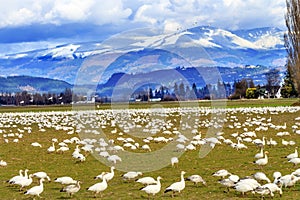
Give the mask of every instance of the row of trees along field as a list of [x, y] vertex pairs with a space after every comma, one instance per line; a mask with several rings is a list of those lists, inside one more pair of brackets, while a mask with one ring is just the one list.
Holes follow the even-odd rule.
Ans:
[[285, 97], [283, 98], [295, 97], [297, 96], [297, 92], [292, 84], [288, 74], [287, 73], [283, 82], [282, 81], [280, 75], [280, 71], [277, 69], [272, 69], [265, 73], [266, 81], [266, 85], [255, 85], [254, 81], [250, 78], [244, 78], [240, 80], [235, 81], [231, 84], [220, 81], [214, 85], [208, 84], [203, 87], [198, 88], [194, 82], [190, 88], [189, 84], [185, 85], [182, 81], [180, 84], [175, 83], [173, 87], [169, 88], [164, 86], [156, 89], [149, 88], [142, 91], [137, 92], [132, 95], [132, 99], [138, 99], [142, 101], [147, 101], [153, 99], [160, 99], [164, 101], [177, 100], [184, 100], [207, 99], [222, 99], [227, 98], [231, 99], [252, 98], [268, 98]]
[[74, 94], [73, 93], [71, 89], [67, 88], [65, 91], [59, 94], [43, 93], [44, 94], [36, 93], [32, 94], [27, 92], [27, 91], [18, 92], [14, 94], [10, 93], [1, 93], [0, 96], [0, 104], [3, 105], [42, 105], [63, 104], [69, 104], [73, 101], [81, 101], [86, 98], [85, 97]]

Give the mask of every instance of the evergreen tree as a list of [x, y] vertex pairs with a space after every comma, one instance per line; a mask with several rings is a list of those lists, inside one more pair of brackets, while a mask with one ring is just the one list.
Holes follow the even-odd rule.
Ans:
[[295, 88], [294, 83], [291, 78], [290, 72], [291, 71], [287, 70], [285, 75], [284, 82], [281, 89], [281, 93], [282, 97], [286, 98], [298, 96], [297, 92]]

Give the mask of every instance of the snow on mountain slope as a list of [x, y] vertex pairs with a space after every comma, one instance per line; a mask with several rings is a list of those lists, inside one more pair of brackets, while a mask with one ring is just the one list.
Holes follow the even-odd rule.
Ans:
[[63, 58], [68, 59], [74, 59], [74, 54], [76, 51], [80, 46], [81, 45], [67, 44], [69, 45], [60, 46], [55, 48], [40, 52], [37, 56], [39, 58], [46, 58], [46, 57], [55, 59], [59, 59]]
[[[208, 61], [212, 63], [216, 66], [225, 66], [258, 65], [271, 66], [278, 65], [278, 61], [286, 57], [286, 53], [284, 48], [283, 35], [284, 32], [276, 28], [260, 28], [248, 30], [243, 30], [231, 31], [213, 27], [205, 26], [198, 26], [172, 33], [167, 34], [159, 30], [153, 29], [134, 30], [115, 35], [104, 41], [97, 41], [81, 43], [59, 45], [53, 48], [39, 49], [33, 50], [29, 52], [18, 52], [6, 54], [1, 54], [0, 63], [1, 75], [6, 76], [16, 73], [16, 70], [23, 75], [48, 77], [50, 78], [55, 77], [73, 83], [78, 70], [85, 60], [95, 55], [101, 55], [106, 52], [111, 52], [123, 54], [128, 56], [123, 57], [126, 61], [119, 61], [119, 63], [112, 63], [113, 70], [117, 69], [114, 65], [119, 66], [124, 65], [119, 69], [133, 70], [137, 68], [151, 70], [157, 61], [162, 67], [178, 65], [178, 59], [175, 55], [185, 58], [194, 65], [199, 66], [207, 66]], [[152, 65], [145, 63], [151, 61]], [[158, 64], [155, 69], [160, 68]], [[156, 50], [165, 50], [163, 51], [155, 51]], [[171, 54], [167, 54], [168, 50]], [[150, 48], [154, 51], [149, 51]], [[150, 55], [145, 55], [150, 52]]]

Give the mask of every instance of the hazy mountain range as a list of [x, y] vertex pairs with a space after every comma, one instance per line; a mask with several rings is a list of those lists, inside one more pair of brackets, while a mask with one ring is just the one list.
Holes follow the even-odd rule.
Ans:
[[[70, 44], [65, 44], [48, 49], [38, 49], [28, 52], [18, 52], [0, 56], [0, 75], [4, 77], [11, 76], [24, 76], [41, 77], [61, 80], [70, 84], [76, 83], [78, 73], [85, 73], [78, 76], [87, 81], [81, 84], [97, 83], [105, 85], [112, 75], [116, 73], [125, 73], [134, 76], [142, 73], [144, 77], [152, 74], [156, 71], [163, 70], [173, 70], [179, 67], [181, 69], [197, 68], [207, 69], [212, 66], [218, 67], [222, 77], [229, 83], [243, 76], [252, 76], [259, 84], [265, 80], [263, 74], [270, 68], [279, 68], [284, 71], [286, 52], [284, 46], [283, 36], [284, 32], [277, 28], [260, 28], [248, 30], [242, 30], [230, 31], [212, 27], [204, 26], [200, 26], [184, 30], [179, 30], [175, 33], [164, 33], [159, 30], [153, 29], [140, 29], [118, 34], [104, 41], [94, 41], [82, 43]], [[255, 69], [256, 77], [250, 73], [251, 69]], [[221, 70], [224, 66], [226, 70]], [[189, 70], [192, 74], [194, 70]]]

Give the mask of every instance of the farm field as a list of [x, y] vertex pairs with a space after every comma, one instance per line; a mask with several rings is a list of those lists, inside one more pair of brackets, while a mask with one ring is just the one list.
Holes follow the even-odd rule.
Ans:
[[[222, 168], [242, 178], [258, 172], [264, 172], [273, 183], [273, 172], [278, 171], [285, 175], [290, 174], [300, 167], [291, 163], [284, 157], [294, 152], [300, 143], [300, 107], [292, 106], [298, 99], [267, 100], [258, 100], [227, 101], [226, 108], [216, 106], [212, 110], [210, 101], [197, 103], [198, 107], [194, 107], [196, 103], [166, 103], [152, 104], [152, 103], [121, 105], [115, 107], [121, 109], [111, 110], [110, 105], [84, 106], [79, 108], [88, 108], [81, 112], [73, 112], [71, 106], [41, 107], [6, 107], [0, 108], [0, 160], [7, 161], [7, 166], [0, 167], [0, 199], [26, 199], [30, 197], [23, 194], [26, 190], [38, 184], [38, 179], [34, 178], [31, 185], [19, 192], [19, 186], [9, 185], [6, 181], [18, 174], [19, 170], [29, 169], [28, 174], [42, 171], [47, 172], [52, 181], [44, 181], [44, 190], [41, 194], [42, 199], [94, 199], [94, 194], [85, 189], [102, 180], [94, 180], [94, 177], [105, 171], [110, 171], [110, 166], [116, 166], [114, 178], [108, 182], [108, 188], [97, 199], [148, 199], [147, 193], [139, 190], [143, 185], [132, 180], [123, 180], [124, 168], [144, 171], [142, 177], [150, 176], [155, 178], [161, 176], [161, 191], [152, 198], [157, 199], [261, 199], [261, 195], [248, 192], [245, 196], [231, 188], [229, 192], [217, 181], [221, 178], [211, 175]], [[200, 183], [196, 186], [192, 182], [186, 181], [186, 187], [180, 194], [176, 193], [173, 198], [170, 193], [162, 193], [166, 188], [174, 182], [180, 181], [180, 171], [186, 171], [185, 177], [198, 173], [207, 183], [206, 187]], [[82, 182], [80, 191], [71, 198], [65, 193], [60, 192], [62, 185], [53, 181], [56, 177], [69, 176]], [[263, 150], [268, 152], [268, 163], [264, 166], [259, 166], [253, 163], [255, 155], [260, 152], [260, 148], [252, 140], [266, 138]], [[275, 192], [273, 199], [300, 199], [300, 180], [292, 187], [282, 188], [283, 192], [282, 198]], [[58, 141], [55, 145], [56, 151], [59, 147], [58, 143], [64, 141], [70, 150], [63, 152], [46, 152], [55, 137]], [[122, 161], [109, 162], [105, 157], [100, 156], [100, 152], [106, 152], [110, 155], [119, 155]], [[82, 162], [71, 156], [77, 145], [86, 160]], [[157, 160], [149, 162], [141, 160], [140, 154], [150, 154], [156, 155]], [[179, 165], [171, 166], [170, 158], [174, 156], [179, 156]], [[117, 146], [123, 147], [128, 154], [112, 148]], [[151, 147], [151, 152], [141, 148], [145, 143]], [[187, 150], [189, 144], [193, 144], [196, 150]], [[127, 142], [137, 148], [123, 146]], [[168, 151], [162, 151], [166, 145], [171, 147]], [[134, 142], [123, 141], [127, 138], [132, 138]], [[136, 156], [130, 160], [126, 155], [132, 155]], [[267, 143], [272, 139], [277, 145]], [[237, 145], [226, 144], [230, 140]], [[31, 146], [36, 142], [42, 146]], [[239, 149], [241, 143], [247, 147]], [[263, 185], [266, 181], [258, 181]], [[266, 199], [270, 199], [270, 195], [266, 195]], [[200, 157], [199, 153], [206, 156]], [[106, 142], [108, 146], [102, 144]]]

